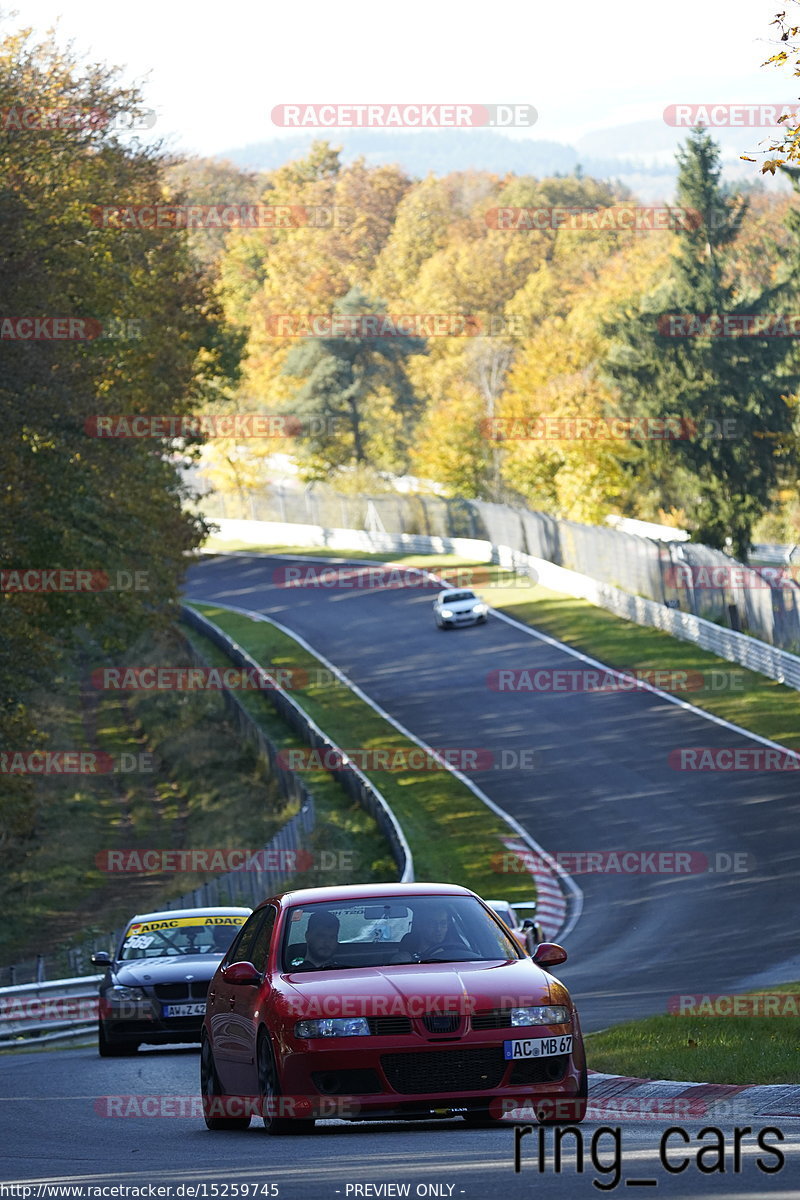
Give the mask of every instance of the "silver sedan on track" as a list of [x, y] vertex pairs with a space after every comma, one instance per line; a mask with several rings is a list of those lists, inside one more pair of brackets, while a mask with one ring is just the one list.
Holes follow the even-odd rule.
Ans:
[[473, 591], [465, 589], [447, 589], [438, 593], [433, 604], [435, 623], [441, 630], [466, 625], [485, 623], [488, 615], [488, 607]]

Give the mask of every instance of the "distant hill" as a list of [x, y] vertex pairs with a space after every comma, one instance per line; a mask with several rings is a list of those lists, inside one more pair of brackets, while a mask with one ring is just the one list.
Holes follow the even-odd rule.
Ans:
[[[472, 169], [488, 171], [501, 176], [509, 173], [540, 177], [581, 171], [586, 175], [619, 180], [643, 201], [673, 200], [677, 169], [674, 155], [688, 132], [654, 120], [611, 127], [584, 135], [576, 145], [532, 138], [514, 139], [490, 130], [400, 132], [384, 130], [317, 130], [220, 151], [217, 157], [227, 159], [243, 169], [272, 170], [291, 160], [305, 156], [313, 140], [323, 139], [343, 147], [343, 162], [363, 156], [369, 164], [399, 163], [413, 178]], [[722, 129], [714, 132], [722, 147], [724, 179], [762, 182], [756, 165], [742, 162], [738, 155], [756, 150], [762, 130]], [[767, 187], [787, 186], [780, 181], [766, 180]]]

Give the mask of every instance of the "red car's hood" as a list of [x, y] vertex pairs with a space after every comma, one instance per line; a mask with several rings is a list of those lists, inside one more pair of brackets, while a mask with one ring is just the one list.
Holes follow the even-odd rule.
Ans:
[[429, 1011], [470, 1013], [523, 1005], [549, 1004], [553, 989], [559, 992], [558, 1003], [568, 1003], [565, 989], [528, 959], [509, 962], [465, 962], [400, 965], [307, 972], [292, 972], [278, 977], [277, 988], [287, 1008], [296, 1016], [406, 1016], [417, 1017]]

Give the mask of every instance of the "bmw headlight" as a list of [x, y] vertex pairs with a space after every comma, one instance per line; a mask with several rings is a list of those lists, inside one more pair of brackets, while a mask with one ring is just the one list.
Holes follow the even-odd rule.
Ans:
[[511, 1026], [554, 1025], [566, 1024], [570, 1022], [569, 1010], [564, 1006], [546, 1005], [548, 1006], [518, 1007], [511, 1009]]
[[140, 987], [116, 985], [106, 990], [105, 997], [110, 1004], [117, 1004], [125, 1002], [148, 1000], [147, 993]]
[[300, 1021], [296, 1023], [294, 1032], [297, 1038], [343, 1037], [370, 1035], [370, 1031], [367, 1020], [362, 1017], [357, 1018], [326, 1018]]
[[454, 614], [452, 610], [446, 609], [441, 609], [441, 616], [444, 618], [451, 618]]
[[488, 607], [486, 604], [481, 602], [473, 606], [472, 613], [484, 614], [488, 612]]

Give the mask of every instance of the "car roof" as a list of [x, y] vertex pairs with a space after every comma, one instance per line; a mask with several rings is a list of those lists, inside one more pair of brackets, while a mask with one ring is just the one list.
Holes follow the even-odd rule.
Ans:
[[128, 924], [138, 922], [204, 915], [212, 916], [223, 915], [242, 915], [249, 916], [253, 910], [248, 907], [222, 906], [224, 907], [201, 907], [163, 910], [136, 915], [130, 918]]
[[465, 593], [471, 596], [475, 595], [473, 589], [466, 587], [461, 588], [452, 588], [443, 590], [438, 593], [438, 598], [443, 599], [448, 596], [461, 593]]
[[257, 907], [270, 902], [279, 902], [284, 908], [290, 904], [306, 904], [344, 900], [375, 900], [384, 897], [416, 897], [428, 895], [445, 896], [477, 896], [470, 889], [454, 884], [430, 883], [397, 883], [391, 883], [313, 887], [288, 891], [269, 898]]

